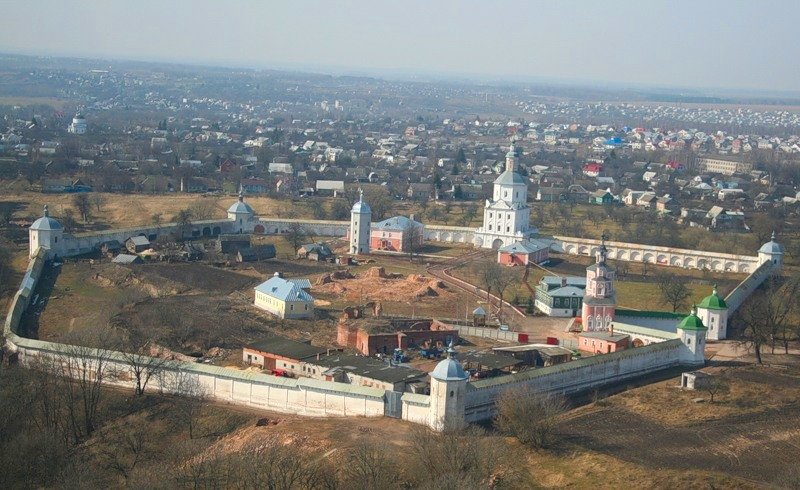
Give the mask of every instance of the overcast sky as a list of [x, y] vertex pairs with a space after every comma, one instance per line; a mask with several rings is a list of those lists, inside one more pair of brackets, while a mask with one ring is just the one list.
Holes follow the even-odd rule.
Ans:
[[164, 61], [260, 68], [348, 69], [362, 73], [478, 75], [495, 79], [523, 79], [603, 83], [612, 82], [668, 86], [759, 89], [769, 91], [800, 91], [800, 28], [800, 0], [679, 0], [665, 1], [627, 0], [587, 1], [421, 0], [287, 1], [267, 0], [0, 0], [3, 21], [0, 30], [0, 52]]

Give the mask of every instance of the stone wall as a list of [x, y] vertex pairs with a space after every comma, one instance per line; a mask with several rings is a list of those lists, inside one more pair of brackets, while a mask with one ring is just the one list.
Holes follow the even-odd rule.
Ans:
[[613, 353], [589, 357], [570, 362], [498, 377], [475, 381], [468, 384], [465, 417], [466, 422], [477, 422], [495, 416], [495, 400], [504, 390], [526, 387], [538, 392], [570, 394], [621, 381], [683, 364], [690, 364], [691, 353], [679, 338], [647, 346], [629, 349]]
[[772, 275], [773, 267], [771, 262], [764, 262], [734, 289], [729, 294], [724, 300], [728, 306], [728, 319], [739, 308], [746, 298], [756, 290], [766, 279]]
[[[385, 390], [303, 378], [293, 379], [196, 363], [170, 361], [147, 385], [149, 391], [197, 396], [201, 395], [217, 401], [287, 413], [315, 416], [383, 416]], [[31, 368], [46, 368], [50, 366], [78, 366], [82, 369], [96, 370], [103, 366], [102, 370], [105, 374], [106, 384], [133, 389], [135, 383], [130, 364], [122, 353], [81, 348], [19, 337], [12, 334], [8, 340], [14, 345], [20, 365]]]
[[[725, 272], [750, 273], [756, 269], [760, 263], [758, 257], [694, 250], [655, 246], [621, 242], [605, 242], [608, 249], [608, 258], [618, 260], [637, 262], [644, 262], [666, 266]], [[555, 236], [551, 246], [554, 251], [568, 254], [594, 256], [597, 249], [601, 244], [601, 240]]]
[[17, 334], [22, 315], [29, 305], [33, 297], [36, 285], [40, 277], [46, 263], [46, 250], [39, 248], [30, 259], [28, 266], [18, 289], [13, 298], [4, 322], [4, 335]]

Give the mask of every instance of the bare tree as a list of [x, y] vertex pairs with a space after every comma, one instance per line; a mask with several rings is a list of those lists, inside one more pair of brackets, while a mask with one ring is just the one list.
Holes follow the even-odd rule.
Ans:
[[94, 206], [97, 213], [101, 213], [102, 207], [107, 203], [106, 197], [102, 193], [96, 192], [91, 195], [91, 201]]
[[472, 426], [458, 431], [450, 431], [438, 434], [422, 428], [413, 429], [408, 454], [409, 458], [404, 463], [412, 487], [457, 489], [464, 488], [530, 488], [532, 482], [526, 481], [525, 476], [507, 450], [507, 446], [488, 436], [483, 429]]
[[177, 229], [176, 232], [181, 239], [185, 235], [186, 229], [190, 228], [193, 217], [192, 213], [189, 209], [185, 209], [179, 211], [175, 218], [175, 221], [177, 225]]
[[521, 443], [536, 448], [544, 448], [552, 445], [555, 441], [556, 428], [559, 416], [566, 411], [566, 403], [563, 398], [555, 395], [538, 393], [527, 387], [509, 389], [501, 393], [497, 400], [497, 409], [498, 415], [495, 422], [499, 429], [505, 433], [516, 437]]
[[73, 196], [72, 202], [75, 207], [78, 211], [82, 217], [84, 223], [87, 223], [90, 217], [92, 204], [89, 197], [86, 193], [78, 193]]
[[127, 371], [120, 372], [116, 373], [118, 377], [127, 378], [132, 377], [134, 384], [134, 391], [136, 396], [140, 396], [144, 394], [149, 382], [154, 376], [158, 376], [167, 362], [166, 358], [161, 357], [163, 349], [151, 340], [129, 342], [125, 350], [121, 354], [127, 365]]
[[415, 252], [421, 246], [423, 239], [423, 227], [414, 221], [410, 220], [403, 229], [402, 248], [409, 256], [409, 260], [413, 262]]
[[664, 273], [657, 276], [658, 287], [661, 293], [661, 298], [663, 302], [671, 306], [673, 313], [685, 307], [686, 300], [691, 296], [690, 290], [684, 282], [672, 274]]
[[190, 208], [191, 215], [193, 219], [202, 221], [203, 220], [211, 220], [214, 216], [215, 206], [214, 202], [209, 199], [200, 199], [193, 204]]
[[516, 277], [510, 268], [504, 267], [493, 260], [489, 260], [478, 265], [477, 272], [477, 276], [481, 282], [487, 289], [487, 299], [491, 305], [491, 299], [490, 295], [492, 291], [499, 298], [498, 313], [498, 317], [502, 322], [503, 316], [503, 300], [505, 291], [516, 281]]
[[396, 461], [384, 449], [365, 443], [359, 443], [348, 450], [347, 457], [348, 464], [343, 469], [343, 480], [346, 487], [358, 488], [373, 490], [396, 487], [402, 482], [402, 474]]
[[299, 247], [303, 244], [307, 237], [307, 234], [304, 228], [298, 222], [294, 222], [290, 224], [284, 237], [293, 247], [295, 253]]
[[717, 374], [708, 377], [703, 380], [702, 389], [708, 393], [710, 397], [710, 403], [714, 403], [716, 395], [721, 395], [729, 390], [729, 386], [726, 371], [722, 371]]
[[98, 457], [100, 465], [120, 476], [127, 482], [135, 469], [153, 457], [155, 449], [150, 433], [149, 427], [141, 420], [136, 423], [129, 423], [122, 427], [112, 427], [104, 433], [100, 443], [101, 447], [98, 451]]
[[781, 341], [788, 354], [788, 345], [794, 333], [791, 320], [794, 311], [798, 308], [797, 301], [797, 296], [800, 291], [800, 282], [796, 276], [782, 285], [779, 278], [773, 276], [765, 282], [761, 289], [755, 292], [736, 313], [736, 319], [743, 328], [740, 341], [745, 346], [753, 349], [758, 363], [762, 364], [762, 350], [764, 346], [772, 346], [773, 353], [777, 341]]
[[72, 344], [63, 344], [58, 353], [52, 356], [49, 371], [55, 375], [59, 381], [59, 393], [63, 396], [67, 417], [73, 440], [76, 444], [93, 433], [96, 429], [103, 392], [102, 385], [115, 375], [111, 360], [114, 351], [108, 349], [116, 344], [116, 339], [108, 329], [103, 328], [82, 331], [68, 336], [66, 340]]
[[463, 210], [461, 221], [461, 226], [469, 226], [478, 213], [478, 208], [474, 205], [467, 205]]
[[172, 395], [173, 404], [175, 408], [175, 412], [180, 422], [186, 427], [190, 439], [194, 439], [197, 435], [199, 417], [205, 404], [208, 400], [208, 390], [200, 383], [198, 375], [187, 371], [177, 366], [168, 365], [166, 369], [162, 370], [159, 374], [161, 388]]

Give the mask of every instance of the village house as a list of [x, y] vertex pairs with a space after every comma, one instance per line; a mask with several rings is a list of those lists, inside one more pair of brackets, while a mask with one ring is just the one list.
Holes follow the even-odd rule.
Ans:
[[311, 244], [305, 244], [299, 247], [296, 253], [297, 258], [305, 259], [315, 261], [329, 261], [334, 255], [330, 248], [325, 243], [313, 243]]
[[276, 271], [273, 277], [255, 287], [255, 306], [283, 319], [299, 319], [312, 318], [314, 314], [314, 298], [305, 290], [310, 288], [310, 282], [306, 279], [284, 279]]
[[240, 248], [237, 254], [237, 262], [255, 262], [270, 259], [276, 257], [276, 250], [274, 245], [270, 244], [264, 244], [266, 245], [261, 245], [244, 248]]
[[217, 238], [216, 245], [216, 249], [218, 253], [233, 254], [237, 254], [240, 249], [249, 248], [251, 243], [251, 238], [249, 234], [222, 234]]
[[126, 249], [132, 254], [137, 254], [151, 248], [150, 240], [145, 236], [131, 236], [125, 243]]

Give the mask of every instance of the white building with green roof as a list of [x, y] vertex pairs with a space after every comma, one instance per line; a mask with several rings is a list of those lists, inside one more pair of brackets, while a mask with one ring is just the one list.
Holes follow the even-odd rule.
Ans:
[[697, 314], [702, 319], [703, 323], [708, 329], [707, 338], [711, 340], [724, 340], [727, 336], [728, 310], [728, 306], [725, 301], [718, 293], [716, 284], [714, 286], [711, 295], [707, 296], [697, 304]]

